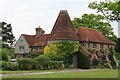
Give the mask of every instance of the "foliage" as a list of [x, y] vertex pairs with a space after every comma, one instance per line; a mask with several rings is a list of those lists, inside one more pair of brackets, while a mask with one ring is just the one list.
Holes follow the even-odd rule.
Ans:
[[96, 54], [95, 57], [93, 61], [93, 64], [91, 65], [98, 65], [100, 62], [98, 57], [97, 56]]
[[17, 63], [10, 63], [8, 67], [4, 69], [8, 70], [12, 70], [12, 71], [20, 69], [21, 70], [41, 70], [56, 69], [63, 69], [64, 67], [63, 61], [51, 61], [47, 56], [41, 55], [37, 57], [32, 59], [33, 58], [22, 58], [17, 60]]
[[16, 63], [10, 63], [9, 68], [9, 70], [14, 71], [18, 70], [18, 64]]
[[[8, 24], [5, 22], [0, 23], [2, 24], [2, 27], [0, 27], [2, 30], [2, 43], [3, 41], [2, 46], [4, 48], [11, 48], [12, 47], [15, 40], [15, 38], [12, 31], [12, 27], [11, 24]], [[10, 45], [10, 46], [9, 47], [9, 45]]]
[[77, 51], [78, 55], [79, 62], [77, 63], [79, 63], [79, 67], [82, 69], [89, 69], [90, 67], [90, 58], [87, 52], [81, 47], [79, 47], [78, 52]]
[[119, 37], [116, 43], [115, 51], [119, 53], [120, 53], [120, 39]]
[[38, 69], [48, 69], [49, 64], [50, 60], [47, 56], [41, 55], [33, 59], [37, 61], [37, 65], [36, 65]]
[[109, 38], [110, 40], [115, 41], [117, 40], [117, 38], [114, 34], [113, 29], [110, 24], [110, 22], [105, 20], [105, 17], [99, 14], [98, 15], [92, 14], [85, 14], [81, 16], [83, 17], [81, 18], [74, 18], [74, 20], [72, 22], [75, 28], [79, 28], [80, 26], [84, 27], [91, 28], [99, 30], [102, 34]]
[[4, 61], [8, 61], [9, 59], [8, 53], [8, 49], [7, 48], [3, 48], [5, 49], [0, 50], [0, 56], [2, 56], [2, 60]]
[[44, 51], [46, 51], [43, 53], [48, 54], [58, 57], [60, 59], [58, 59], [54, 57], [52, 58], [55, 58], [51, 60], [56, 60], [54, 61], [58, 60], [62, 61], [61, 60], [65, 63], [63, 64], [71, 64], [72, 62], [72, 56], [74, 52], [78, 51], [79, 43], [70, 41], [61, 41], [57, 43], [55, 43], [49, 44], [49, 45], [45, 47]]
[[19, 69], [24, 70], [32, 70], [33, 68], [34, 63], [35, 65], [35, 61], [33, 59], [29, 58], [21, 58], [23, 59], [19, 59], [18, 62]]
[[103, 65], [106, 69], [109, 68], [107, 69], [112, 69], [112, 67], [110, 63], [106, 62], [107, 63], [103, 63]]
[[9, 64], [10, 66], [9, 62], [5, 61], [2, 61], [2, 69], [5, 70], [9, 70]]
[[97, 12], [99, 12], [103, 14], [106, 18], [107, 19], [113, 21], [118, 21], [120, 19], [119, 15], [120, 11], [120, 1], [117, 1], [113, 0], [114, 1], [109, 0], [105, 0], [104, 2], [100, 2], [94, 1], [96, 2], [92, 2], [89, 4], [89, 8], [97, 10]]
[[62, 61], [62, 59], [63, 59], [61, 55], [57, 55], [49, 54], [43, 54], [48, 57], [49, 57], [51, 61]]
[[119, 60], [120, 60], [120, 53], [116, 53], [115, 56], [116, 59]]
[[2, 61], [0, 61], [0, 69], [2, 69]]
[[25, 56], [25, 57], [30, 58], [35, 58], [39, 56], [40, 55], [42, 54], [38, 53], [32, 53], [34, 52], [30, 53], [26, 55]]
[[63, 61], [50, 61], [50, 65], [51, 69], [64, 69], [64, 66]]

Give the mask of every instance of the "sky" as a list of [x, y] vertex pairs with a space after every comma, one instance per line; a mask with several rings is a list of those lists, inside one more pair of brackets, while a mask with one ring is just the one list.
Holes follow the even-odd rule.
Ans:
[[[84, 13], [90, 14], [92, 13], [97, 14], [95, 10], [89, 9], [88, 6], [90, 2], [94, 2], [95, 0], [0, 0], [0, 22], [5, 21], [3, 22], [11, 23], [12, 25], [13, 30], [13, 34], [14, 34], [16, 39], [18, 39], [21, 34], [25, 34], [34, 35], [35, 33], [35, 28], [37, 28], [39, 26], [44, 29], [46, 34], [50, 34], [51, 31], [53, 27], [60, 10], [67, 10], [72, 21], [75, 17], [81, 17]], [[118, 26], [117, 22], [116, 22], [111, 23], [114, 32], [117, 36], [118, 34]], [[103, 0], [96, 0], [98, 1], [105, 1]]]

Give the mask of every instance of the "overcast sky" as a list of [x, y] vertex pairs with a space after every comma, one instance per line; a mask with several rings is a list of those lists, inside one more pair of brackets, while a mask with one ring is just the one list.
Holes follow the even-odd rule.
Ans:
[[[84, 13], [88, 13], [88, 14], [92, 13], [96, 13], [96, 11], [88, 8], [89, 3], [95, 1], [95, 0], [0, 0], [0, 22], [3, 21], [7, 22], [12, 24], [13, 32], [17, 40], [21, 34], [35, 34], [35, 28], [39, 26], [45, 30], [45, 33], [49, 34], [50, 33], [52, 29], [56, 19], [60, 10], [68, 10], [69, 15], [72, 21], [75, 17], [81, 17]], [[117, 35], [118, 33], [118, 27], [116, 22], [115, 22], [111, 24], [114, 29], [115, 34]], [[103, 0], [96, 0], [98, 1], [105, 1]]]

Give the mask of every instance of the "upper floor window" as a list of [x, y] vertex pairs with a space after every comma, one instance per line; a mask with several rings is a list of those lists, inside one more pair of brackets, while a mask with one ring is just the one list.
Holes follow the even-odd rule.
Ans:
[[42, 47], [39, 47], [39, 49], [42, 49]]
[[24, 46], [20, 45], [22, 46], [19, 46], [20, 51], [21, 50], [24, 50]]
[[104, 47], [103, 43], [102, 45], [101, 43], [100, 48], [103, 49]]
[[88, 48], [90, 48], [90, 43], [88, 43]]
[[37, 51], [39, 49], [37, 48], [39, 47], [35, 46], [32, 48], [35, 49]]
[[96, 43], [93, 43], [93, 48], [96, 48], [97, 47]]
[[87, 43], [86, 42], [82, 42], [82, 46], [87, 47]]

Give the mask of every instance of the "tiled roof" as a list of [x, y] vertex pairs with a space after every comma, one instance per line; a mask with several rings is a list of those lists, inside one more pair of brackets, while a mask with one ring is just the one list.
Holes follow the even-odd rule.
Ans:
[[47, 39], [49, 35], [50, 34], [45, 34], [38, 37], [35, 35], [30, 35], [22, 34], [25, 39], [29, 45], [30, 46], [45, 46], [47, 43]]
[[66, 10], [61, 10], [55, 23], [50, 35], [48, 39], [48, 41], [61, 40], [78, 40], [78, 38], [74, 28], [73, 27], [72, 23], [68, 14]]
[[99, 43], [112, 44], [113, 44], [108, 38], [103, 35], [97, 30], [89, 28], [83, 27], [79, 27], [81, 28], [76, 29], [79, 40], [80, 41], [82, 42], [83, 41], [95, 42]]

